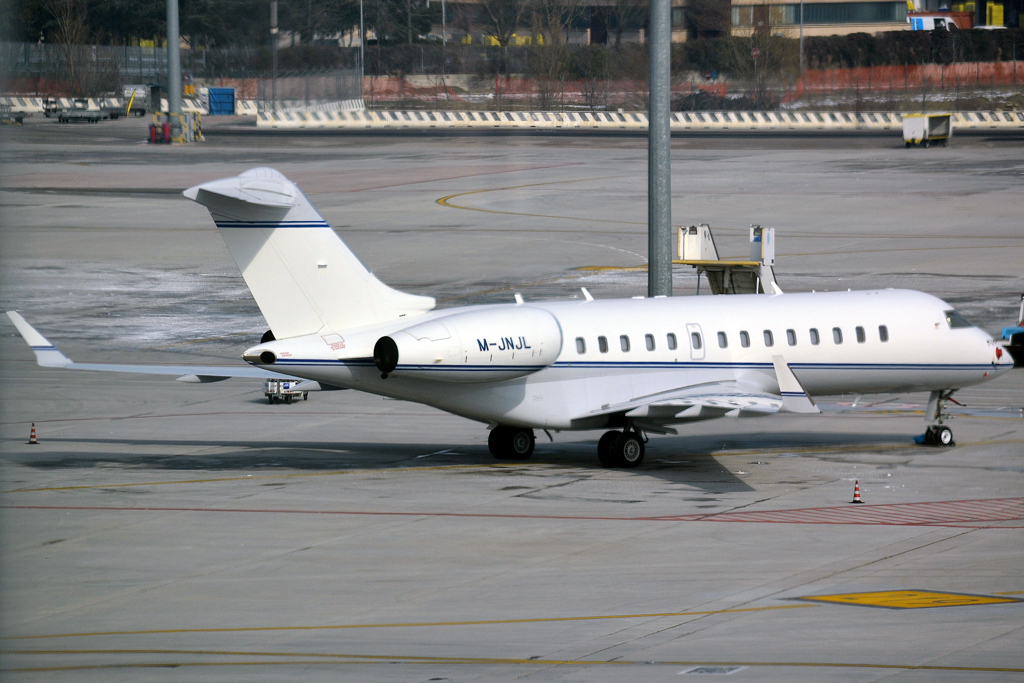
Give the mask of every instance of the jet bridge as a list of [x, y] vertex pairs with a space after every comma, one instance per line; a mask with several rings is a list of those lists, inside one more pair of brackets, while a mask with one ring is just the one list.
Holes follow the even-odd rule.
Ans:
[[677, 258], [672, 264], [689, 265], [697, 269], [698, 279], [698, 295], [700, 291], [700, 277], [705, 275], [713, 294], [758, 294], [779, 292], [773, 269], [775, 254], [774, 228], [763, 228], [757, 225], [751, 225], [749, 235], [750, 260], [726, 260], [720, 258], [709, 224], [695, 225], [678, 229]]

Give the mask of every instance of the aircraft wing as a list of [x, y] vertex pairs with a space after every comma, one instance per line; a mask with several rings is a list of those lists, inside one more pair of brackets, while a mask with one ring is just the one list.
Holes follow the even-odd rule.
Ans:
[[154, 365], [92, 363], [77, 363], [68, 358], [34, 328], [17, 312], [9, 311], [7, 314], [23, 338], [35, 354], [38, 366], [80, 370], [167, 375], [177, 375], [178, 381], [204, 383], [224, 380], [234, 377], [254, 378], [301, 379], [292, 376], [246, 365], [230, 366]]
[[607, 405], [580, 418], [618, 413], [622, 414], [640, 428], [655, 432], [675, 433], [668, 424], [710, 419], [720, 417], [751, 417], [780, 413], [819, 413], [820, 411], [804, 390], [783, 357], [776, 355], [773, 359], [780, 388], [780, 394], [768, 393], [735, 381], [721, 381], [683, 387], [637, 398], [623, 403]]
[[636, 398], [626, 402], [607, 405], [586, 415], [586, 417], [623, 412], [629, 418], [640, 418], [654, 422], [681, 422], [725, 416], [776, 414], [782, 406], [782, 397], [769, 394], [730, 381], [700, 384]]

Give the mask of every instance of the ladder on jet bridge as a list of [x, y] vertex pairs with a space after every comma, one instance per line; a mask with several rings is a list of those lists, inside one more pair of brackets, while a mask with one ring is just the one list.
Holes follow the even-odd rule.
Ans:
[[689, 265], [697, 269], [699, 295], [701, 275], [705, 275], [713, 294], [752, 294], [775, 293], [779, 291], [774, 274], [774, 228], [762, 228], [756, 225], [750, 226], [750, 260], [725, 260], [720, 258], [709, 224], [702, 224], [697, 226], [680, 227], [678, 231], [677, 258], [672, 264]]

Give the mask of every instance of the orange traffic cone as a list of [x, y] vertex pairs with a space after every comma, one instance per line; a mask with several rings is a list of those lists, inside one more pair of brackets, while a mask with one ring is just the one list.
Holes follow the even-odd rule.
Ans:
[[859, 485], [859, 481], [855, 481], [855, 486], [853, 500], [850, 502], [853, 504], [862, 504], [863, 502], [861, 499]]
[[37, 440], [35, 425], [36, 424], [32, 423], [30, 434], [30, 439], [27, 443], [30, 445], [36, 445], [39, 443]]

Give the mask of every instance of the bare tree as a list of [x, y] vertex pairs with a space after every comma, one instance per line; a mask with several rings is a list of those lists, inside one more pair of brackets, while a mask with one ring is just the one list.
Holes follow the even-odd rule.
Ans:
[[613, 10], [613, 14], [616, 20], [615, 35], [615, 46], [621, 45], [623, 32], [628, 28], [644, 26], [647, 22], [648, 3], [643, 0], [616, 0]]
[[568, 32], [571, 27], [587, 7], [582, 0], [531, 0], [530, 10], [531, 20], [531, 27], [535, 37], [543, 36], [544, 45], [563, 45], [567, 43], [569, 38]]
[[87, 21], [87, 8], [84, 0], [42, 0], [42, 8], [50, 14], [56, 27], [55, 38], [59, 48], [71, 96], [81, 96], [85, 94], [85, 85], [83, 76], [85, 57], [84, 50], [90, 33]]
[[501, 47], [507, 47], [511, 40], [512, 36], [524, 18], [527, 8], [526, 0], [480, 0], [483, 10], [481, 14], [484, 26], [488, 33], [496, 39]]

